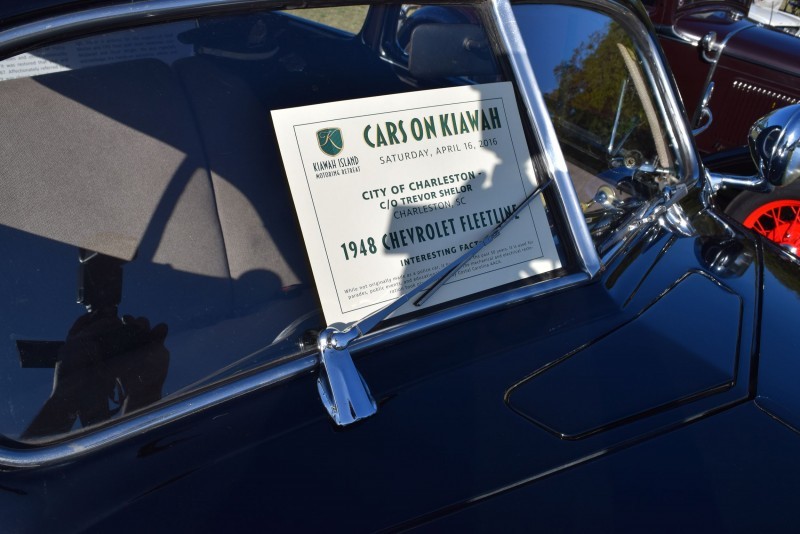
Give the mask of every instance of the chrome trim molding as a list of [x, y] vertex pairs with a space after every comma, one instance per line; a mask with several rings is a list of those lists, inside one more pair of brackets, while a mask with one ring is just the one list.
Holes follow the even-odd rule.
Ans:
[[509, 54], [509, 59], [516, 78], [538, 142], [543, 151], [544, 159], [550, 174], [554, 177], [559, 199], [568, 220], [570, 230], [585, 272], [592, 277], [599, 272], [601, 265], [567, 169], [551, 120], [534, 74], [529, 62], [525, 60], [527, 53], [521, 33], [508, 0], [493, 0], [492, 5], [495, 25], [500, 33], [502, 42]]
[[276, 384], [299, 374], [312, 371], [317, 365], [316, 355], [298, 359], [219, 387], [153, 410], [109, 426], [95, 432], [78, 436], [66, 442], [32, 448], [18, 449], [0, 447], [0, 468], [33, 468], [68, 461], [88, 453], [120, 442], [230, 400]]
[[[597, 0], [585, 0], [589, 3], [617, 15], [615, 20], [621, 24], [625, 23], [640, 55], [648, 81], [654, 89], [653, 96], [661, 113], [661, 124], [666, 130], [670, 146], [675, 153], [680, 170], [684, 174], [679, 178], [690, 188], [701, 182], [701, 167], [695, 148], [693, 135], [682, 105], [679, 100], [677, 87], [674, 85], [670, 69], [667, 65], [666, 60], [660, 52], [660, 47], [654, 35], [649, 32], [641, 20], [631, 16], [631, 12], [626, 7], [611, 0], [602, 3]], [[635, 27], [628, 23], [636, 19]]]
[[[692, 130], [678, 96], [678, 91], [673, 82], [671, 72], [663, 56], [659, 53], [660, 46], [641, 21], [637, 19], [637, 28], [629, 28], [637, 32], [631, 35], [640, 54], [648, 81], [654, 89], [653, 96], [658, 104], [657, 108], [661, 113], [661, 124], [666, 130], [670, 146], [675, 153], [677, 164], [683, 174], [679, 179], [690, 188], [699, 183], [701, 178], [701, 166], [695, 148]], [[611, 2], [610, 4], [619, 17], [623, 17], [630, 12], [621, 5]], [[621, 23], [623, 19], [616, 19]]]

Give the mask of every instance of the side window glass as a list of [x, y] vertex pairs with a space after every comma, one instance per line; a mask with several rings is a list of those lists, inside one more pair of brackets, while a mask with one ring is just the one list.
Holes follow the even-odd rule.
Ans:
[[[294, 355], [315, 350], [317, 333], [326, 325], [272, 119], [275, 110], [504, 80], [475, 9], [460, 7], [428, 11], [381, 4], [389, 18], [366, 17], [369, 6], [261, 12], [187, 20], [90, 36], [52, 45], [0, 62], [0, 120], [6, 129], [0, 151], [4, 166], [3, 197], [8, 200], [0, 211], [0, 365], [0, 435], [8, 439], [39, 443], [71, 436]], [[433, 247], [407, 259], [398, 252], [391, 263], [407, 262], [392, 288], [417, 283], [449, 257], [456, 258], [512, 210], [518, 190], [495, 188], [515, 197], [484, 210], [492, 180], [465, 171], [445, 176], [433, 175], [417, 160], [420, 170], [390, 208], [398, 210], [388, 225], [375, 230], [375, 241], [335, 250], [347, 254], [375, 253], [378, 246], [407, 247], [406, 239], [433, 240], [459, 233], [460, 243]], [[406, 130], [388, 130], [391, 119], [373, 123], [370, 135], [389, 161], [383, 169], [426, 153], [398, 142], [439, 136], [438, 149], [460, 165], [467, 151], [489, 160], [487, 173], [512, 149], [527, 150], [524, 132], [512, 130], [495, 105], [485, 115], [429, 112], [405, 121]], [[369, 44], [359, 35], [366, 20], [378, 20], [372, 34], [389, 33], [396, 42], [401, 11], [407, 22], [420, 15], [403, 48], [405, 64], [388, 58], [382, 43]], [[514, 279], [479, 289], [485, 293], [531, 284], [544, 271], [513, 265]], [[538, 240], [554, 249], [549, 216], [541, 203]], [[313, 145], [326, 177], [349, 169], [333, 168], [332, 155]], [[526, 255], [520, 266], [539, 259], [527, 245], [502, 251], [504, 258]], [[502, 83], [508, 102], [517, 105], [512, 85]], [[560, 267], [560, 248], [547, 258]], [[496, 269], [485, 256], [477, 269]], [[347, 137], [350, 148], [362, 135]], [[367, 205], [360, 193], [355, 204]]]
[[635, 206], [656, 196], [674, 173], [673, 160], [655, 93], [649, 83], [646, 69], [640, 60], [635, 45], [624, 28], [607, 15], [579, 7], [542, 4], [527, 4], [514, 7], [531, 63], [567, 162], [576, 192], [587, 214], [599, 208], [598, 195], [606, 201], [611, 194], [619, 203], [618, 207]]

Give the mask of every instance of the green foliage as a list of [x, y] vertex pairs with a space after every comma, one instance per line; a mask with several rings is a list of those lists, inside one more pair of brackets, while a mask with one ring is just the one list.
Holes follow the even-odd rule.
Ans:
[[[623, 84], [629, 76], [619, 49], [620, 44], [628, 48], [633, 48], [630, 39], [620, 25], [610, 22], [605, 28], [594, 33], [577, 47], [570, 58], [553, 69], [559, 86], [545, 96], [557, 129], [583, 152], [590, 153], [596, 158], [605, 159], [605, 151], [611, 138]], [[647, 140], [646, 118], [633, 86], [629, 82], [622, 103], [622, 110], [615, 140], [616, 145], [626, 134], [631, 133], [627, 146], [641, 149], [642, 142], [648, 148], [652, 147], [652, 140]]]

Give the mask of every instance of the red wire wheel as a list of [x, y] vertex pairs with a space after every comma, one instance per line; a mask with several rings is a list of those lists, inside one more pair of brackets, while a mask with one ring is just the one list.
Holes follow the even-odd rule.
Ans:
[[777, 189], [772, 194], [744, 193], [737, 196], [725, 211], [742, 222], [745, 226], [766, 237], [777, 244], [800, 250], [800, 184], [795, 183], [785, 187]]
[[762, 205], [748, 215], [743, 222], [745, 226], [752, 229], [778, 244], [791, 246], [796, 249], [800, 246], [800, 200], [777, 200]]

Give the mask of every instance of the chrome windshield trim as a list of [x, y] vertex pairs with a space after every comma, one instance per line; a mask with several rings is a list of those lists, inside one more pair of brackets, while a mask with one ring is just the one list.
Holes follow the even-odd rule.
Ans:
[[119, 422], [97, 431], [78, 436], [65, 442], [22, 449], [0, 447], [0, 465], [4, 468], [34, 468], [72, 460], [78, 457], [152, 430], [225, 402], [258, 390], [269, 387], [303, 373], [312, 371], [317, 365], [317, 356], [306, 356], [201, 393], [180, 400]]
[[678, 97], [678, 90], [672, 78], [670, 69], [658, 43], [639, 17], [631, 17], [631, 11], [626, 7], [611, 0], [602, 3], [597, 0], [588, 0], [587, 3], [611, 12], [617, 15], [616, 20], [621, 23], [636, 20], [636, 26], [626, 25], [632, 31], [631, 36], [646, 67], [644, 71], [648, 81], [654, 89], [653, 96], [661, 115], [662, 124], [667, 130], [668, 141], [677, 158], [677, 164], [682, 174], [681, 181], [690, 188], [699, 185], [702, 176], [700, 164], [695, 147], [694, 137], [683, 106]]
[[[640, 17], [632, 17], [629, 9], [613, 0], [604, 1], [598, 0], [571, 0], [574, 5], [589, 5], [607, 13], [614, 14], [617, 22], [625, 24], [643, 62], [647, 81], [654, 90], [652, 95], [659, 111], [662, 125], [666, 130], [670, 147], [677, 159], [676, 163], [681, 174], [680, 181], [690, 189], [700, 186], [702, 176], [701, 167], [695, 146], [694, 137], [682, 104], [678, 97], [678, 90], [672, 78], [665, 58], [654, 36], [647, 29]], [[615, 245], [601, 255], [604, 266], [610, 264], [625, 247]], [[621, 243], [628, 242], [641, 228], [637, 228], [624, 237]], [[636, 25], [630, 24], [635, 20]]]
[[539, 145], [543, 152], [544, 160], [548, 173], [553, 176], [558, 193], [557, 197], [568, 220], [568, 226], [584, 271], [592, 278], [600, 271], [601, 264], [593, 243], [566, 165], [550, 117], [530, 63], [525, 60], [527, 53], [522, 36], [512, 10], [511, 3], [507, 0], [494, 0], [491, 5], [495, 24], [500, 34], [504, 47], [508, 51], [509, 59]]

